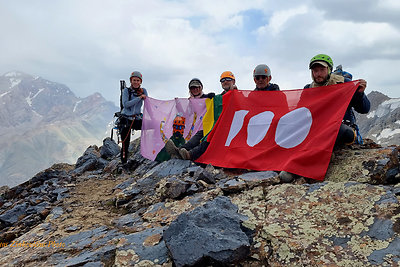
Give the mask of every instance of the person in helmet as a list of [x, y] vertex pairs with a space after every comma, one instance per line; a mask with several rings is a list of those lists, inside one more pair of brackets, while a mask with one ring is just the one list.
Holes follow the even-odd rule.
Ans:
[[[177, 114], [173, 122], [173, 133], [169, 140], [170, 140], [178, 147], [184, 144], [185, 144], [185, 139], [183, 136], [185, 128], [185, 121], [186, 121], [185, 117], [184, 117], [179, 114]], [[168, 160], [171, 158], [170, 154], [166, 151], [166, 147], [164, 146], [157, 155], [155, 159], [156, 161], [161, 162]]]
[[[368, 113], [370, 109], [370, 102], [364, 92], [368, 83], [364, 79], [360, 79], [360, 83], [350, 102], [343, 119], [335, 144], [336, 147], [342, 145], [355, 143], [357, 135], [355, 131], [356, 119], [354, 114], [354, 110], [362, 114]], [[310, 88], [330, 85], [352, 81], [351, 79], [332, 73], [333, 69], [333, 60], [327, 54], [319, 54], [310, 59], [309, 68], [311, 71], [311, 76], [313, 81], [311, 84], [307, 84], [304, 88]]]
[[203, 91], [203, 85], [200, 79], [196, 78], [192, 78], [188, 85], [190, 97], [188, 98], [213, 98], [215, 95], [215, 93], [204, 94]]
[[[359, 113], [364, 114], [369, 112], [370, 108], [370, 103], [364, 92], [368, 83], [364, 80], [360, 78], [360, 84], [353, 96], [347, 109], [338, 133], [335, 143], [336, 148], [343, 145], [354, 143], [357, 137], [355, 129], [356, 127], [356, 120], [353, 109]], [[311, 58], [309, 65], [309, 69], [311, 70], [312, 83], [304, 86], [304, 88], [310, 88], [319, 87], [337, 84], [351, 81], [351, 79], [332, 73], [333, 69], [333, 61], [330, 56], [323, 54], [319, 54]], [[287, 182], [291, 182], [297, 175], [284, 171], [282, 171], [279, 175], [282, 181]]]
[[223, 90], [222, 95], [231, 90], [233, 90], [237, 89], [237, 86], [235, 84], [235, 78], [234, 74], [230, 71], [224, 71], [220, 76], [220, 80], [221, 86]]
[[255, 67], [255, 68], [253, 72], [253, 78], [256, 85], [256, 87], [253, 91], [278, 91], [280, 90], [278, 85], [276, 84], [270, 83], [272, 77], [270, 68], [265, 64], [260, 64]]
[[131, 73], [130, 80], [131, 86], [123, 89], [122, 94], [122, 102], [123, 108], [121, 112], [122, 116], [120, 119], [120, 123], [124, 126], [121, 130], [122, 147], [121, 150], [121, 162], [126, 164], [128, 157], [128, 151], [130, 140], [131, 130], [141, 130], [142, 122], [142, 115], [141, 110], [143, 103], [144, 99], [148, 96], [147, 90], [141, 87], [142, 81], [142, 75], [139, 71], [135, 71]]
[[[188, 160], [195, 160], [201, 156], [206, 150], [209, 144], [206, 140], [202, 142], [200, 141], [204, 138], [204, 134], [203, 130], [200, 130], [185, 144], [178, 148], [173, 142], [169, 140], [166, 144], [166, 149], [169, 154], [173, 157]], [[237, 89], [235, 82], [235, 78], [234, 74], [230, 71], [226, 71], [221, 74], [220, 79], [221, 86], [223, 90], [222, 94], [214, 96], [214, 117], [216, 122], [222, 111], [222, 96], [229, 91]]]

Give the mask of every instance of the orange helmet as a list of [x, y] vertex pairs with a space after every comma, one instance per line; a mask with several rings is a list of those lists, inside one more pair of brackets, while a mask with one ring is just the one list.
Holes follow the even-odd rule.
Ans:
[[220, 79], [220, 80], [224, 78], [230, 78], [234, 80], [235, 80], [235, 78], [234, 74], [230, 71], [225, 71], [221, 74]]
[[185, 127], [185, 117], [183, 117], [179, 115], [177, 115], [174, 120], [173, 123], [173, 133], [179, 132], [183, 137], [183, 135]]

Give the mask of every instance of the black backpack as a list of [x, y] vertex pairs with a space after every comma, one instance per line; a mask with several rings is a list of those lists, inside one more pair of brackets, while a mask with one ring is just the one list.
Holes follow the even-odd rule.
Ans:
[[[113, 137], [113, 132], [114, 128], [119, 133], [120, 133], [123, 127], [126, 127], [126, 120], [122, 117], [124, 117], [121, 113], [123, 109], [122, 95], [123, 91], [126, 87], [126, 83], [125, 80], [120, 80], [120, 110], [121, 111], [115, 112], [114, 117], [115, 118], [114, 122], [114, 126], [111, 131], [111, 140]], [[129, 90], [129, 100], [131, 100], [131, 93]], [[118, 144], [119, 142], [119, 135], [118, 136]]]

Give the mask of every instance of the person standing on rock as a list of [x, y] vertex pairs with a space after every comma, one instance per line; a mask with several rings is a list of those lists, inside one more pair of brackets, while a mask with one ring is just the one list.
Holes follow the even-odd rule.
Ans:
[[142, 74], [138, 71], [133, 71], [130, 77], [131, 86], [123, 89], [122, 94], [122, 102], [123, 108], [121, 112], [120, 124], [123, 125], [121, 132], [122, 146], [120, 155], [122, 163], [126, 163], [129, 156], [128, 148], [129, 149], [131, 130], [141, 130], [142, 124], [142, 116], [141, 110], [143, 103], [144, 99], [148, 96], [147, 90], [141, 87], [142, 81]]
[[[335, 147], [352, 144], [356, 141], [358, 128], [356, 124], [356, 120], [353, 109], [359, 113], [364, 114], [368, 113], [370, 109], [370, 103], [364, 92], [368, 83], [364, 79], [359, 79], [360, 83], [350, 102], [342, 121], [335, 143]], [[351, 81], [350, 79], [333, 73], [333, 60], [327, 54], [319, 54], [310, 59], [309, 68], [311, 71], [312, 83], [305, 85], [304, 88], [310, 88], [319, 87], [337, 84]], [[289, 182], [293, 181], [296, 175], [285, 171], [281, 171], [280, 176], [281, 180], [285, 182]]]

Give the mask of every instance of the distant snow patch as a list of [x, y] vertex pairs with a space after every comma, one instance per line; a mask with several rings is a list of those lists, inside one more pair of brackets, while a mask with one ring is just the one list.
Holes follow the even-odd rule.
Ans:
[[398, 108], [400, 108], [400, 100], [399, 98], [396, 98], [388, 100], [380, 104], [376, 110], [371, 112], [366, 117], [370, 119], [376, 116], [380, 118], [390, 113]]
[[40, 88], [42, 89], [39, 89], [37, 93], [31, 97], [31, 92], [30, 95], [26, 98], [26, 102], [27, 102], [29, 106], [32, 106], [32, 100], [44, 90], [44, 88]]
[[13, 77], [18, 76], [18, 73], [13, 71], [14, 72], [9, 72], [4, 75], [6, 77]]
[[11, 85], [10, 88], [11, 88], [18, 85], [21, 81], [21, 79], [10, 78]]
[[75, 103], [73, 110], [73, 112], [75, 112], [77, 107], [82, 101], [80, 99], [79, 101]]
[[39, 117], [44, 117], [38, 113], [34, 110], [32, 110], [34, 114], [35, 114]]
[[375, 118], [375, 113], [377, 112], [373, 111], [369, 113], [368, 113], [366, 117], [369, 119], [373, 118], [374, 116]]
[[7, 94], [11, 92], [12, 91], [8, 91], [2, 94], [0, 94], [0, 97], [2, 97]]
[[381, 104], [385, 105], [389, 105], [390, 111], [394, 111], [396, 109], [400, 107], [400, 98], [393, 98], [395, 99], [391, 99], [386, 101]]
[[394, 123], [396, 124], [400, 124], [400, 120], [399, 120]]
[[383, 138], [388, 138], [396, 134], [400, 134], [400, 129], [395, 129], [395, 130], [388, 128], [385, 129], [384, 128], [377, 138], [377, 140], [379, 140]]

